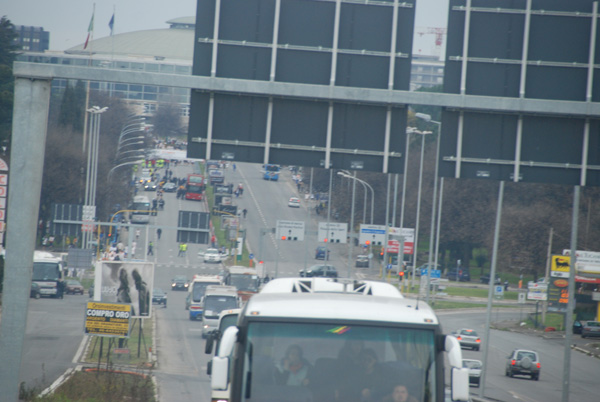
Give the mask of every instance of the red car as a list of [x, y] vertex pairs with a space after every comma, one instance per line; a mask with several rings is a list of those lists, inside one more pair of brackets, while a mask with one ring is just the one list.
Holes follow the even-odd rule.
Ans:
[[67, 280], [65, 283], [65, 293], [68, 294], [78, 294], [83, 295], [84, 293], [84, 288], [79, 281], [75, 280]]

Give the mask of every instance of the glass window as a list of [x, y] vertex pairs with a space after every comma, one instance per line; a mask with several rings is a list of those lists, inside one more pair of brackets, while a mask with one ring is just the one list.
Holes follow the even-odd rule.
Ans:
[[433, 330], [334, 324], [289, 323], [251, 323], [248, 327], [245, 356], [240, 356], [244, 364], [241, 389], [249, 391], [242, 394], [243, 401], [260, 400], [274, 400], [283, 392], [290, 396], [289, 400], [333, 400], [336, 393], [341, 401], [360, 400], [364, 390], [368, 389], [372, 400], [382, 400], [391, 396], [395, 388], [404, 386], [411, 397], [419, 401], [426, 400], [432, 402], [436, 400], [436, 361], [434, 335]]
[[142, 90], [142, 86], [140, 85], [132, 85], [134, 84], [130, 85], [130, 91], [137, 91], [141, 92]]
[[191, 66], [176, 66], [175, 69], [176, 69], [176, 73], [180, 74], [184, 74], [188, 75], [191, 74]]
[[159, 70], [159, 66], [156, 64], [150, 63], [146, 63], [145, 66], [145, 71], [150, 72], [158, 72]]
[[158, 91], [158, 87], [154, 86], [150, 86], [146, 85], [144, 87], [144, 92], [147, 93], [156, 93]]
[[145, 100], [150, 100], [155, 101], [157, 99], [157, 95], [155, 94], [148, 93], [144, 93], [143, 98]]
[[131, 69], [134, 70], [144, 70], [144, 64], [142, 63], [131, 63], [130, 66]]
[[122, 84], [116, 83], [114, 89], [117, 91], [128, 91], [128, 85], [126, 84]]
[[173, 92], [171, 87], [166, 87], [162, 86], [164, 87], [159, 87], [159, 92], [162, 94], [172, 94]]
[[174, 71], [174, 66], [172, 65], [171, 65], [164, 64], [160, 65], [160, 71], [163, 73], [173, 73]]

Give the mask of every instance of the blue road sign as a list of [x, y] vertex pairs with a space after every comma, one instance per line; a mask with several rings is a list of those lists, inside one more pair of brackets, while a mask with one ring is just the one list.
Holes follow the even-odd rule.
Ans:
[[392, 264], [387, 264], [386, 268], [389, 272], [392, 268]]
[[[431, 278], [441, 278], [441, 270], [439, 270], [433, 269], [431, 272]], [[421, 275], [423, 276], [427, 276], [427, 268], [423, 268], [422, 270], [421, 268]]]
[[249, 255], [249, 259], [253, 259], [254, 258], [254, 254], [250, 253]]

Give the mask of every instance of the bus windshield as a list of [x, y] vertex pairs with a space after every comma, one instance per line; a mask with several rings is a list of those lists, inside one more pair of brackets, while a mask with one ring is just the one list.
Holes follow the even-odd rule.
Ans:
[[271, 172], [279, 172], [280, 168], [278, 165], [271, 165], [267, 164], [269, 165], [265, 165], [265, 170]]
[[243, 274], [230, 274], [228, 285], [236, 287], [238, 291], [258, 292], [259, 284], [259, 279], [257, 275]]
[[333, 400], [350, 401], [360, 401], [368, 393], [369, 400], [380, 401], [390, 397], [397, 388], [403, 388], [415, 400], [432, 402], [437, 400], [436, 355], [434, 329], [403, 328], [384, 326], [352, 325], [312, 323], [297, 323], [249, 322], [244, 356], [238, 356], [244, 363], [240, 386], [234, 393], [244, 389], [240, 396], [242, 401], [264, 401], [277, 400], [277, 396], [285, 394], [288, 401], [329, 401]]
[[[130, 209], [134, 211], [133, 214], [139, 214], [148, 215], [150, 210], [150, 202], [135, 202], [131, 205]], [[142, 211], [144, 212], [139, 212]]]
[[218, 316], [221, 311], [228, 309], [233, 309], [238, 307], [237, 302], [237, 298], [233, 296], [217, 295], [206, 295], [204, 303], [204, 315], [208, 317], [209, 316]]
[[60, 268], [59, 264], [50, 262], [34, 262], [32, 280], [35, 281], [58, 281], [61, 277], [60, 272]]
[[188, 184], [187, 188], [187, 192], [196, 193], [201, 193], [204, 191], [204, 187], [203, 185], [193, 184]]
[[217, 281], [213, 282], [203, 281], [201, 282], [193, 282], [192, 291], [192, 301], [195, 302], [200, 302], [206, 291], [207, 286], [212, 285], [220, 285], [221, 283]]

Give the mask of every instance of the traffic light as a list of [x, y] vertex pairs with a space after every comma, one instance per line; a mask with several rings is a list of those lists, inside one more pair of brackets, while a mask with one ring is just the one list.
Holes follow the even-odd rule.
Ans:
[[281, 240], [286, 240], [286, 236], [281, 236]]
[[327, 237], [326, 239], [325, 237], [324, 242], [327, 243], [328, 241]]
[[369, 246], [370, 244], [370, 240], [366, 240], [365, 243], [366, 246]]
[[405, 273], [403, 272], [405, 271], [399, 271], [398, 274], [401, 280], [403, 278]]

